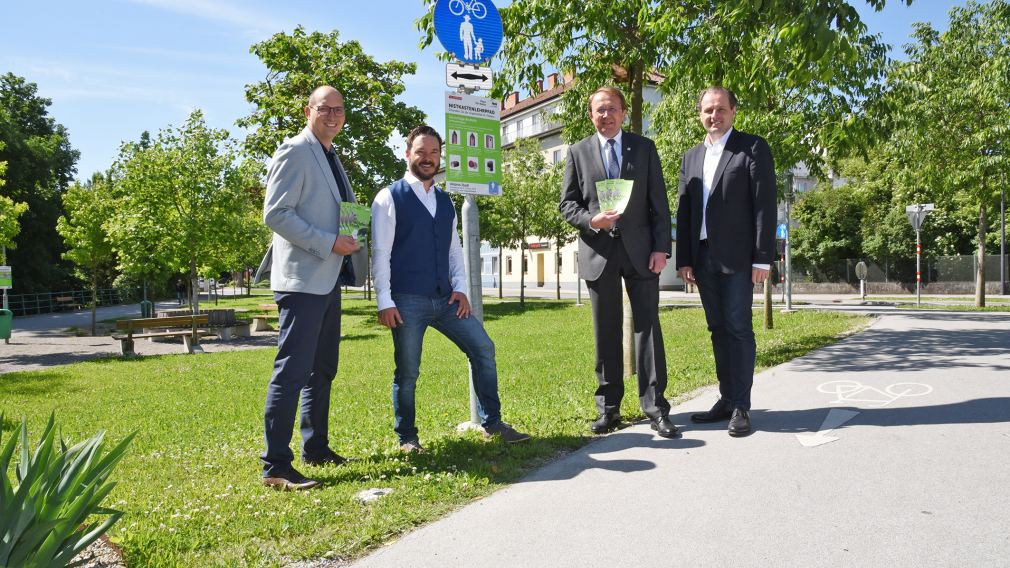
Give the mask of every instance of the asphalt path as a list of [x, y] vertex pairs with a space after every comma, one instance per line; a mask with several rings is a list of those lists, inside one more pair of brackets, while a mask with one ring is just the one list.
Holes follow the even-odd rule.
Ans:
[[756, 376], [752, 417], [756, 432], [745, 438], [729, 438], [723, 425], [691, 425], [688, 414], [708, 409], [718, 395], [712, 387], [673, 409], [673, 422], [685, 426], [681, 440], [656, 438], [646, 424], [639, 424], [601, 438], [492, 495], [413, 532], [352, 565], [362, 567], [409, 567], [766, 566], [1007, 567], [1010, 563], [1010, 357], [1010, 318], [1009, 314], [905, 313], [880, 316], [869, 329]]

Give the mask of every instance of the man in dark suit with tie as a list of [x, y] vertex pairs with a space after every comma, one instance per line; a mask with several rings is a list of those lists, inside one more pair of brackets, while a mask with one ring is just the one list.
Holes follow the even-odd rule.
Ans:
[[[642, 410], [650, 419], [652, 428], [662, 437], [677, 437], [678, 431], [668, 417], [670, 406], [664, 395], [667, 382], [665, 351], [658, 313], [659, 289], [658, 276], [664, 267], [671, 251], [671, 221], [667, 193], [655, 144], [648, 138], [621, 130], [627, 109], [623, 93], [614, 87], [602, 87], [589, 96], [589, 113], [597, 133], [568, 148], [560, 204], [561, 215], [579, 231], [578, 269], [580, 278], [587, 280], [592, 305], [596, 351], [596, 372], [598, 383], [595, 396], [599, 417], [590, 426], [594, 433], [605, 433], [619, 426], [621, 401], [624, 393], [622, 335], [622, 277], [626, 285], [634, 321], [634, 338], [637, 356], [638, 393]], [[630, 179], [633, 183], [630, 197], [623, 212], [601, 210], [596, 182], [608, 179]]]
[[697, 283], [711, 337], [721, 397], [709, 411], [692, 415], [692, 422], [707, 423], [729, 420], [728, 433], [732, 436], [743, 436], [751, 432], [750, 411], [756, 347], [752, 323], [753, 286], [766, 280], [775, 254], [776, 184], [773, 158], [767, 142], [762, 138], [732, 129], [738, 106], [733, 92], [721, 87], [711, 87], [700, 93], [698, 105], [700, 120], [707, 133], [705, 141], [687, 152], [682, 160], [678, 196], [677, 231], [677, 265], [681, 278], [688, 283]]

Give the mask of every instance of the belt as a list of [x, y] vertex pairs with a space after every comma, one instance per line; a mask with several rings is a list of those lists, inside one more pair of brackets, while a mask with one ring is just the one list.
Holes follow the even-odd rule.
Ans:
[[616, 239], [620, 238], [621, 234], [619, 229], [616, 226], [610, 229], [610, 233], [611, 237]]

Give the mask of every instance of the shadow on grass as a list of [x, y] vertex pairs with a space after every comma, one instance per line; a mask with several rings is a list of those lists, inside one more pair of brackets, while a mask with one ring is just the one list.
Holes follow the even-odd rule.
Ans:
[[[32, 371], [30, 372], [14, 372], [0, 376], [0, 384], [5, 394], [16, 396], [35, 397], [59, 393], [61, 395], [82, 390], [68, 387], [65, 383], [65, 376], [60, 373], [45, 371]], [[9, 411], [3, 413], [11, 415]]]
[[572, 301], [535, 301], [527, 300], [524, 307], [517, 301], [508, 301], [484, 305], [484, 310], [485, 320], [495, 320], [504, 317], [531, 313], [541, 311], [555, 311], [562, 310], [574, 305]]

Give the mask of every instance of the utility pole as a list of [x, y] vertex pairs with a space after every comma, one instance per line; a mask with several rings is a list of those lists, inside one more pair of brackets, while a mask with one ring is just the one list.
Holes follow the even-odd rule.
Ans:
[[1006, 235], [1005, 231], [1006, 223], [1005, 219], [1006, 209], [1005, 181], [1001, 189], [1001, 225], [1000, 248], [1000, 273], [1001, 295], [1008, 295], [1008, 287], [1006, 265]]
[[934, 204], [915, 204], [906, 207], [906, 213], [915, 232], [916, 236], [916, 306], [921, 305], [921, 248], [920, 231], [921, 225], [928, 213], [934, 209]]
[[785, 267], [785, 312], [792, 312], [792, 286], [791, 263], [791, 238], [790, 236], [792, 228], [791, 219], [791, 203], [794, 196], [794, 177], [791, 171], [786, 174], [787, 181], [786, 192], [786, 224], [787, 230], [784, 249]]

